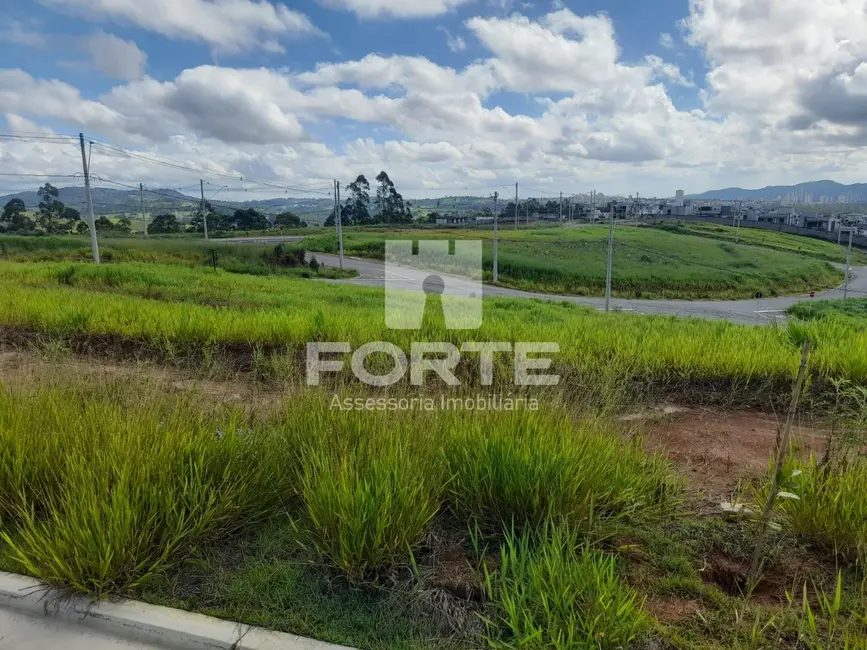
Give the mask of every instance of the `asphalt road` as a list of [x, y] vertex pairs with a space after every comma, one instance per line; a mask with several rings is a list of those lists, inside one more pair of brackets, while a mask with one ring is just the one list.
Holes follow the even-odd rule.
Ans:
[[47, 650], [51, 649], [74, 650], [166, 650], [159, 646], [123, 639], [88, 628], [83, 624], [74, 624], [47, 617], [38, 618], [0, 608], [0, 650]]
[[[801, 295], [753, 300], [714, 301], [710, 300], [672, 300], [612, 299], [612, 309], [645, 314], [660, 314], [685, 316], [747, 324], [768, 324], [784, 319], [786, 310], [797, 302], [811, 300], [808, 295]], [[482, 287], [484, 296], [491, 296], [562, 301], [604, 309], [605, 298], [566, 296], [522, 291], [486, 284]], [[385, 266], [382, 262], [352, 257], [344, 257], [344, 268], [357, 270], [360, 276], [343, 282], [380, 287], [384, 287], [386, 275]], [[867, 297], [867, 267], [853, 267], [849, 288], [851, 297]], [[403, 282], [410, 288], [416, 282], [404, 277], [419, 273], [412, 269], [389, 267], [390, 279], [398, 285]], [[842, 285], [838, 289], [817, 293], [813, 300], [843, 299]], [[329, 266], [339, 267], [339, 256], [315, 253], [318, 260]]]

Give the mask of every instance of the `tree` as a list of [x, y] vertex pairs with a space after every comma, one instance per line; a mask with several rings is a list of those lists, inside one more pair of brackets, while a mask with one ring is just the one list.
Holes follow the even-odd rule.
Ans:
[[369, 211], [370, 195], [369, 197], [370, 184], [364, 175], [359, 175], [355, 181], [347, 186], [348, 196], [345, 207], [343, 208], [342, 215], [345, 224], [350, 225], [365, 225], [373, 222]]
[[9, 201], [4, 207], [0, 220], [0, 230], [8, 232], [33, 230], [35, 223], [25, 215], [26, 211], [26, 206], [22, 200], [17, 198]]
[[150, 234], [165, 234], [176, 233], [180, 231], [180, 226], [174, 214], [162, 214], [152, 218], [148, 225], [148, 230]]
[[236, 210], [231, 220], [232, 229], [239, 230], [263, 230], [268, 228], [269, 223], [266, 217], [253, 208], [241, 209]]
[[290, 228], [296, 228], [305, 227], [301, 224], [305, 223], [298, 216], [291, 212], [287, 211], [276, 216], [275, 225]]
[[72, 225], [61, 221], [66, 207], [59, 199], [59, 190], [47, 182], [43, 187], [39, 188], [37, 193], [40, 198], [38, 218], [39, 224], [46, 233], [53, 234], [68, 232]]
[[[221, 216], [216, 213], [211, 203], [205, 200], [204, 205], [209, 230], [213, 230], [230, 229], [228, 228], [221, 228]], [[197, 210], [190, 222], [190, 226], [189, 231], [194, 232], [204, 232], [204, 222], [201, 210]]]
[[402, 196], [397, 192], [394, 184], [384, 170], [375, 178], [379, 184], [377, 190], [376, 199], [377, 217], [379, 221], [386, 223], [409, 223], [412, 219], [411, 214], [407, 210]]

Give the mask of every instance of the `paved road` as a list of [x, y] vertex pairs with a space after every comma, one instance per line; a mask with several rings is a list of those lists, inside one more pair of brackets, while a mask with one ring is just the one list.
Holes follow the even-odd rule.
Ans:
[[305, 236], [266, 236], [241, 237], [212, 239], [209, 241], [216, 243], [245, 244], [276, 244], [303, 240]]
[[[754, 300], [713, 301], [709, 300], [670, 300], [612, 299], [612, 306], [616, 310], [647, 314], [662, 314], [687, 316], [749, 324], [768, 324], [785, 317], [785, 311], [795, 303], [810, 299], [808, 295], [801, 295]], [[604, 309], [604, 298], [595, 298], [555, 295], [522, 291], [486, 284], [483, 288], [484, 296], [494, 296], [563, 301]], [[360, 276], [344, 282], [381, 287], [385, 285], [385, 273], [384, 262], [351, 257], [344, 257], [344, 268], [357, 270]], [[867, 267], [852, 267], [853, 278], [850, 282], [850, 297], [867, 297]], [[402, 283], [404, 275], [412, 276], [415, 270], [391, 267], [391, 281]], [[814, 300], [843, 299], [843, 292], [841, 288], [817, 294]], [[318, 260], [332, 267], [339, 267], [339, 256], [315, 253]], [[414, 281], [404, 280], [408, 286]]]
[[157, 646], [134, 642], [91, 630], [81, 624], [72, 624], [53, 618], [37, 618], [21, 613], [0, 608], [0, 650], [47, 650], [51, 649], [74, 650], [166, 650]]

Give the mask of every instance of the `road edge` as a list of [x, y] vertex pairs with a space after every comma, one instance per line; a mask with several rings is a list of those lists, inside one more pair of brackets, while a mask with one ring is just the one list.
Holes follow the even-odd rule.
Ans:
[[200, 614], [130, 600], [96, 601], [83, 595], [70, 595], [25, 576], [0, 571], [0, 608], [35, 618], [51, 618], [106, 633], [122, 639], [147, 643], [172, 649], [249, 650], [352, 650], [348, 648], [298, 636], [235, 623]]

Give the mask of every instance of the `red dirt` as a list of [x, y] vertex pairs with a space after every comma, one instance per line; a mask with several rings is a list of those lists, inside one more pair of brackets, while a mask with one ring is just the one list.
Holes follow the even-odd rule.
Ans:
[[676, 598], [678, 597], [667, 597], [665, 598], [655, 598], [645, 603], [645, 610], [649, 612], [654, 618], [663, 623], [678, 623], [691, 617], [704, 610], [699, 600]]
[[[728, 412], [698, 408], [687, 408], [665, 414], [646, 417], [641, 430], [648, 448], [666, 454], [694, 486], [701, 489], [708, 498], [725, 499], [731, 495], [741, 477], [756, 477], [767, 471], [769, 460], [775, 448], [778, 428], [784, 426], [773, 415], [751, 410]], [[827, 432], [797, 421], [793, 430], [793, 439], [805, 456], [811, 453], [822, 455], [825, 449]]]

